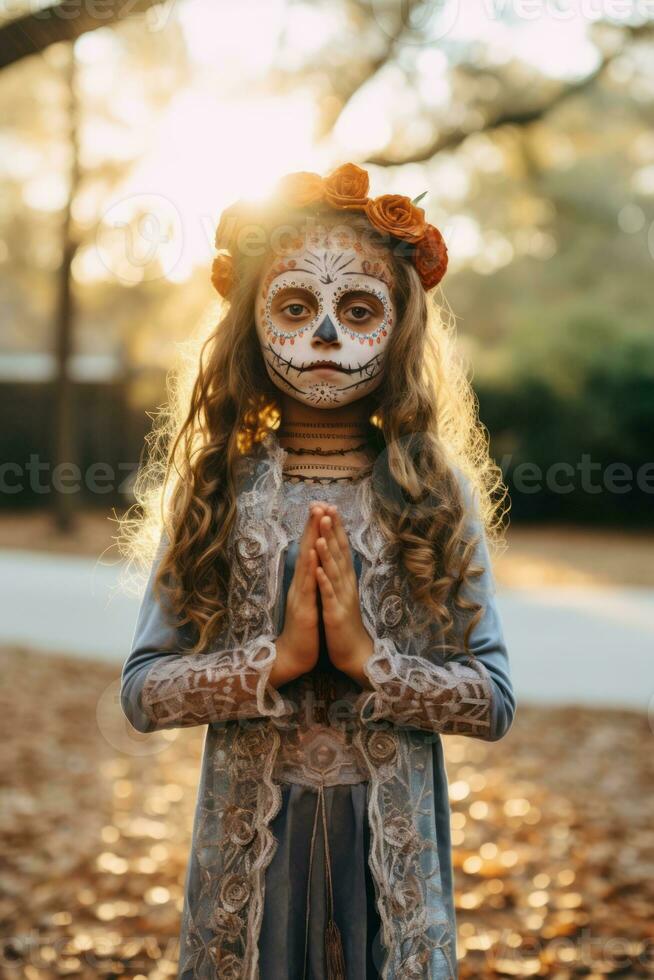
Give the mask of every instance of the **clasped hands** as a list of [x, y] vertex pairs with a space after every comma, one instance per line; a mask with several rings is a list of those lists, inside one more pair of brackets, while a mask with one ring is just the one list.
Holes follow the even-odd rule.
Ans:
[[300, 541], [294, 574], [287, 594], [284, 627], [277, 640], [277, 657], [270, 676], [270, 683], [277, 687], [312, 669], [317, 663], [319, 652], [319, 594], [329, 657], [334, 666], [355, 680], [361, 687], [369, 689], [371, 685], [362, 668], [373, 651], [373, 642], [362, 621], [357, 576], [354, 568], [349, 540], [336, 505], [315, 502], [310, 505], [310, 512]]

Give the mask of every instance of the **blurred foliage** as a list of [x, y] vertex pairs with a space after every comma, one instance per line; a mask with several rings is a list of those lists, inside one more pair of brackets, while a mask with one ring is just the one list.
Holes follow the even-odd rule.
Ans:
[[[626, 523], [651, 522], [654, 464], [651, 458], [651, 441], [654, 430], [654, 334], [634, 327], [620, 330], [608, 316], [599, 312], [594, 316], [581, 313], [562, 323], [549, 324], [547, 330], [524, 329], [494, 354], [503, 364], [502, 373], [484, 372], [482, 357], [476, 383], [482, 418], [492, 434], [492, 449], [508, 480], [512, 498], [512, 516], [522, 518], [552, 517], [585, 523], [620, 520]], [[534, 463], [543, 476], [541, 493], [523, 492], [517, 467]], [[590, 463], [588, 484], [581, 482], [584, 456]], [[555, 491], [557, 485], [574, 487], [572, 491]], [[559, 464], [568, 464], [575, 470], [558, 470]], [[605, 492], [592, 491], [587, 487], [601, 487]], [[628, 494], [618, 488], [632, 486]], [[611, 464], [620, 464], [612, 472]], [[608, 482], [613, 472], [614, 484]]]
[[[139, 15], [78, 40], [80, 179], [73, 201], [75, 352], [116, 354], [124, 365], [130, 424], [119, 458], [133, 461], [151, 412], [164, 399], [163, 377], [190, 331], [213, 316], [209, 273], [213, 225], [245, 160], [260, 157], [262, 176], [278, 144], [303, 147], [305, 120], [282, 115], [273, 141], [266, 121], [273, 108], [261, 99], [305, 95], [313, 107], [312, 137], [326, 160], [353, 159], [370, 168], [375, 192], [423, 193], [428, 218], [442, 229], [452, 257], [443, 289], [471, 359], [481, 412], [498, 462], [507, 454], [514, 517], [652, 523], [651, 494], [523, 493], [510, 479], [517, 463], [578, 463], [583, 453], [604, 466], [619, 460], [636, 470], [650, 458], [653, 406], [651, 284], [654, 255], [653, 22], [584, 21], [576, 40], [562, 46], [557, 71], [547, 75], [542, 60], [522, 56], [519, 41], [530, 25], [509, 9], [495, 11], [492, 22], [510, 28], [501, 36], [488, 30], [488, 12], [480, 5], [465, 29], [453, 20], [452, 30], [439, 33], [439, 16], [448, 17], [448, 4], [287, 3], [272, 8], [249, 0], [231, 12], [194, 0], [181, 0], [155, 30]], [[61, 259], [60, 216], [66, 202], [71, 157], [61, 45], [54, 45], [0, 73], [0, 107], [5, 123], [0, 200], [0, 302], [5, 313], [0, 352], [52, 351], [57, 274]], [[156, 254], [139, 282], [127, 282], [97, 249], [98, 230], [109, 207], [132, 193], [129, 177], [146, 174], [139, 187], [144, 195], [161, 193], [182, 216], [184, 260], [170, 275]], [[554, 52], [565, 27], [546, 17], [543, 38]], [[4, 458], [16, 459], [16, 436], [0, 447]], [[93, 455], [86, 426], [77, 442]], [[138, 237], [138, 208], [126, 233]], [[295, 169], [311, 168], [298, 148]], [[264, 138], [251, 145], [251, 129], [259, 125]], [[243, 30], [256, 13], [261, 31]], [[248, 99], [260, 112], [248, 116]]]

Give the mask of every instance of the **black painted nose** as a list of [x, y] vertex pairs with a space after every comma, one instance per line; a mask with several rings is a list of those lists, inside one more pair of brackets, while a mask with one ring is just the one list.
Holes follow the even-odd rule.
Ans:
[[338, 335], [335, 327], [329, 315], [326, 315], [314, 333], [314, 337], [318, 337], [326, 342], [332, 342], [338, 339]]

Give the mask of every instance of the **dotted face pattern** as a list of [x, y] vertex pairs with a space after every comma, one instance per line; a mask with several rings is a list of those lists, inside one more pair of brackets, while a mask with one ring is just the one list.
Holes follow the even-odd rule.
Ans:
[[[287, 340], [293, 345], [296, 338], [315, 331], [325, 317], [326, 302], [321, 292], [306, 280], [291, 279], [274, 284], [268, 292], [263, 314], [267, 337], [270, 342], [284, 344]], [[393, 323], [393, 313], [389, 299], [383, 289], [372, 287], [363, 281], [359, 284], [347, 283], [333, 291], [329, 305], [329, 314], [333, 323], [353, 340], [362, 345], [373, 346], [386, 336]], [[303, 324], [294, 330], [285, 329], [275, 323], [272, 314], [272, 307], [277, 293], [290, 287], [296, 287], [306, 289], [316, 297], [317, 311], [312, 320]], [[341, 297], [354, 290], [367, 293], [377, 298], [384, 309], [383, 319], [374, 330], [363, 333], [339, 319], [338, 308]]]
[[[312, 242], [296, 253], [297, 257], [276, 259], [264, 275], [256, 302], [255, 318], [263, 355], [269, 375], [276, 385], [293, 397], [311, 404], [344, 404], [364, 396], [378, 384], [383, 373], [384, 353], [395, 318], [392, 271], [384, 259], [361, 248], [318, 248]], [[328, 378], [318, 378], [309, 365], [321, 357], [337, 361], [342, 369]], [[279, 312], [295, 303], [310, 309], [295, 325], [289, 317]], [[376, 313], [357, 324], [357, 317], [347, 319], [344, 312], [360, 306]], [[328, 317], [332, 328], [329, 332], [320, 329]], [[288, 290], [288, 301], [278, 294]]]

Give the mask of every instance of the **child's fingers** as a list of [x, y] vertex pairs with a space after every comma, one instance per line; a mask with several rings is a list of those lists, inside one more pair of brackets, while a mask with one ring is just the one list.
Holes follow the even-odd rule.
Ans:
[[325, 533], [330, 549], [336, 560], [343, 575], [353, 568], [348, 538], [343, 526], [336, 508], [333, 506], [327, 516], [331, 518], [331, 529]]
[[302, 534], [299, 541], [298, 557], [297, 558], [296, 567], [300, 565], [305, 565], [308, 553], [313, 544], [310, 521], [306, 521]]
[[317, 563], [317, 556], [314, 548], [310, 548], [307, 554], [300, 581], [300, 591], [302, 595], [310, 596], [315, 593], [316, 581], [316, 575], [315, 570]]
[[316, 540], [316, 548], [322, 567], [328, 576], [334, 588], [338, 588], [341, 576], [341, 571], [337, 560], [328, 543], [327, 537], [323, 535]]
[[306, 523], [300, 540], [296, 565], [296, 573], [298, 577], [298, 583], [302, 592], [310, 593], [311, 589], [315, 590], [315, 577], [314, 564], [318, 559], [314, 548], [316, 533], [312, 525], [314, 520], [310, 517]]
[[350, 553], [350, 543], [339, 513], [335, 507], [333, 515], [331, 514], [333, 522], [335, 536], [343, 553], [347, 555]]
[[335, 601], [336, 595], [334, 588], [331, 581], [324, 568], [319, 563], [316, 568], [316, 575], [321, 594], [321, 598], [323, 605], [327, 606]]
[[329, 553], [336, 563], [340, 571], [344, 569], [344, 563], [340, 552], [340, 548], [333, 531], [333, 521], [329, 513], [320, 521], [320, 526], [321, 534], [325, 539]]
[[310, 507], [310, 513], [306, 523], [310, 529], [310, 533], [312, 545], [315, 545], [316, 538], [320, 536], [320, 521], [325, 512], [325, 508], [324, 505], [318, 504], [312, 504]]
[[326, 513], [328, 505], [324, 502], [320, 501], [313, 501], [309, 506], [309, 510], [311, 515], [315, 514], [318, 510], [321, 512], [320, 516], [325, 513]]
[[302, 580], [303, 584], [306, 575], [308, 581], [304, 586], [308, 588], [311, 584], [315, 585], [315, 578], [313, 584], [311, 579], [312, 575], [310, 556], [311, 549], [315, 547], [315, 542], [318, 535], [318, 524], [319, 516], [311, 514], [307, 518], [299, 543], [298, 555], [296, 561], [296, 572], [298, 576], [298, 581]]

